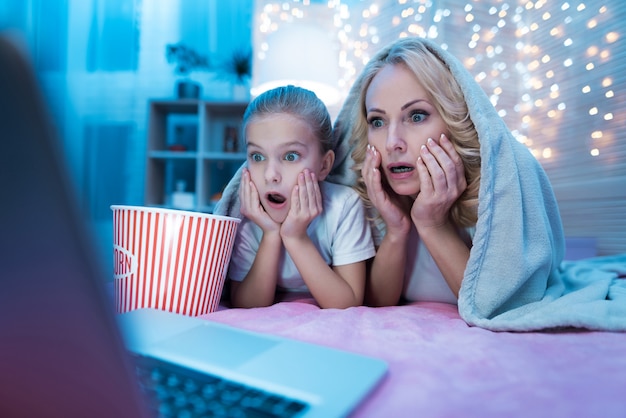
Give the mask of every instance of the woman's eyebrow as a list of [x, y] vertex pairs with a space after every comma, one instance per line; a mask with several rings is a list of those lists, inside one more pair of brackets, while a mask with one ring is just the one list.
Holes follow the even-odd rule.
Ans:
[[423, 102], [427, 102], [428, 104], [427, 100], [423, 99], [416, 99], [418, 100], [414, 100], [407, 103], [401, 107], [401, 110], [404, 110], [413, 105], [417, 103]]
[[[405, 104], [401, 107], [401, 110], [405, 110], [411, 106], [417, 103], [424, 102], [430, 104], [427, 100], [423, 99], [417, 99], [409, 102]], [[383, 114], [387, 114], [386, 113], [383, 109], [375, 108], [370, 108], [366, 110], [368, 113], [371, 112], [375, 112]]]
[[383, 114], [387, 114], [386, 113], [384, 110], [377, 108], [369, 108], [368, 110], [367, 108], [367, 113], [374, 112]]

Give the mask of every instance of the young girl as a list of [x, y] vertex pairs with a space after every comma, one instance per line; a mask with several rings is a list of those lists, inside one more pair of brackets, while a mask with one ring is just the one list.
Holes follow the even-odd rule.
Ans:
[[368, 208], [373, 209], [385, 232], [368, 275], [366, 302], [372, 305], [395, 305], [403, 297], [407, 299], [456, 303], [471, 248], [470, 232], [477, 219], [478, 188], [480, 181], [480, 161], [478, 135], [468, 112], [463, 93], [445, 64], [418, 38], [404, 38], [386, 47], [370, 60], [356, 83], [354, 106], [360, 110], [351, 113], [352, 132], [355, 143], [352, 155], [359, 178], [356, 187]]
[[330, 116], [325, 106], [313, 92], [294, 86], [285, 86], [268, 91], [255, 98], [244, 114], [243, 128], [247, 151], [247, 167], [243, 171], [239, 193], [241, 213], [244, 217], [239, 227], [229, 270], [231, 282], [231, 305], [237, 307], [252, 307], [267, 306], [274, 303], [276, 290], [297, 291], [309, 291], [322, 308], [343, 308], [362, 305], [364, 295], [366, 260], [374, 256], [375, 251], [370, 231], [359, 196], [350, 187], [324, 182], [333, 165], [335, 155], [332, 149], [332, 126]]

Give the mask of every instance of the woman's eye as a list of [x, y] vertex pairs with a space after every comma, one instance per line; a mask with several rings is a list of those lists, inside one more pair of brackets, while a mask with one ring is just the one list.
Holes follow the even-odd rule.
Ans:
[[369, 124], [374, 128], [380, 128], [384, 126], [384, 123], [382, 119], [378, 118], [372, 118], [369, 120]]
[[257, 153], [253, 153], [251, 154], [250, 155], [250, 159], [255, 162], [259, 162], [264, 160], [265, 159], [261, 154]]
[[285, 155], [284, 159], [287, 161], [293, 162], [298, 160], [300, 156], [299, 155], [298, 153], [294, 152], [290, 152], [286, 154]]
[[415, 123], [418, 123], [423, 121], [427, 116], [427, 114], [421, 111], [416, 111], [411, 114], [411, 121]]

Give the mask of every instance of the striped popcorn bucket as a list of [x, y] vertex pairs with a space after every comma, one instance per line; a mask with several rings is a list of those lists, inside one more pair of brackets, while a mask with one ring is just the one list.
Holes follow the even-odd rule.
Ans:
[[113, 216], [114, 282], [116, 312], [122, 313], [141, 308], [153, 308], [191, 316], [203, 315], [216, 310], [220, 300], [238, 226], [240, 219], [203, 213], [147, 207], [112, 205]]

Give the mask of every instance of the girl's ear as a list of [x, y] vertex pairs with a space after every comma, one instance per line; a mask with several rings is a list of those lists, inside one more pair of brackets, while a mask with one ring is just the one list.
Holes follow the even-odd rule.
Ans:
[[320, 171], [318, 177], [318, 181], [323, 181], [327, 176], [330, 172], [333, 166], [335, 158], [334, 150], [328, 150], [323, 157]]

